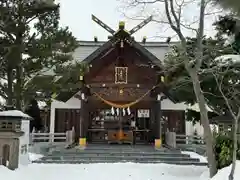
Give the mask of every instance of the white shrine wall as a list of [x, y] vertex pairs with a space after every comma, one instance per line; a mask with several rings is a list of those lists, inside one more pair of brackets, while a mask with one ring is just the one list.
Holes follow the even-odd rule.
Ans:
[[[58, 109], [77, 109], [81, 108], [81, 100], [73, 96], [66, 102], [59, 101], [55, 100], [53, 100], [51, 104], [50, 123], [50, 133], [54, 133], [55, 131], [55, 110]], [[164, 110], [179, 110], [186, 111], [189, 107], [190, 109], [192, 108], [183, 103], [174, 103], [168, 98], [161, 101], [161, 109]], [[186, 121], [185, 125], [186, 127], [186, 135], [193, 135], [195, 130], [200, 134], [198, 135], [202, 135], [203, 129], [203, 127], [199, 124], [194, 125], [190, 122]], [[81, 93], [80, 91], [76, 94], [80, 94]], [[196, 110], [196, 109], [195, 105], [193, 109]]]

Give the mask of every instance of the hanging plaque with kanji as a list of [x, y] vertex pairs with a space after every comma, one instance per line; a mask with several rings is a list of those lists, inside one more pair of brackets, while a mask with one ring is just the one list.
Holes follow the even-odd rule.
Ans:
[[128, 72], [128, 67], [115, 67], [115, 84], [127, 84], [128, 76], [127, 78]]

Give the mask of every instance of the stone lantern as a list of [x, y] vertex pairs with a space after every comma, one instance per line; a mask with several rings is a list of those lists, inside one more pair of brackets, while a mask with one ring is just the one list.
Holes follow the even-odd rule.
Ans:
[[28, 150], [29, 142], [29, 128], [30, 120], [32, 120], [33, 119], [29, 116], [20, 111], [16, 110], [10, 110], [8, 111], [4, 111], [0, 112], [0, 164], [1, 164], [7, 167], [12, 170], [13, 170], [19, 167], [19, 165], [25, 165], [29, 164]]

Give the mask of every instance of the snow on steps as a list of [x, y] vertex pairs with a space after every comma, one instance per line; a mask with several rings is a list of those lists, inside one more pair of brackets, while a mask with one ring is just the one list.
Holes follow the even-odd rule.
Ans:
[[112, 163], [123, 162], [146, 163], [164, 163], [171, 164], [188, 165], [192, 165], [207, 166], [207, 162], [200, 162], [199, 158], [192, 157], [188, 154], [182, 154], [181, 151], [174, 150], [170, 150], [165, 148], [159, 150], [155, 150], [153, 147], [149, 146], [105, 146], [107, 147], [101, 146], [91, 146], [84, 150], [81, 150], [77, 148], [69, 149], [59, 149], [52, 152], [46, 156], [38, 160], [32, 162], [36, 163], [47, 163], [70, 164], [94, 163]]

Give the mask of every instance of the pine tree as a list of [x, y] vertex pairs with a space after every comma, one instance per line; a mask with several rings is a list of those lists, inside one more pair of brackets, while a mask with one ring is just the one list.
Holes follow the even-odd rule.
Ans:
[[34, 131], [33, 130], [34, 127], [36, 131], [38, 131], [42, 130], [42, 122], [40, 114], [40, 109], [38, 105], [38, 102], [34, 99], [33, 98], [30, 102], [30, 104], [26, 111], [27, 114], [33, 118], [32, 122], [31, 120], [30, 123], [30, 132]]
[[213, 2], [219, 5], [225, 9], [228, 10], [232, 11], [232, 12], [237, 14], [240, 15], [240, 1], [236, 0], [212, 0]]
[[[68, 28], [61, 28], [59, 24], [59, 5], [55, 5], [53, 1], [33, 0], [1, 0], [0, 3], [0, 50], [2, 50], [0, 54], [1, 70], [0, 76], [2, 80], [6, 79], [5, 83], [0, 86], [0, 95], [7, 100], [9, 105], [13, 105], [13, 100], [14, 98], [18, 109], [22, 109], [22, 102], [38, 96], [44, 90], [52, 91], [52, 85], [55, 81], [55, 70], [70, 61], [72, 61], [72, 53], [79, 45]], [[33, 79], [39, 79], [37, 81]]]

